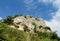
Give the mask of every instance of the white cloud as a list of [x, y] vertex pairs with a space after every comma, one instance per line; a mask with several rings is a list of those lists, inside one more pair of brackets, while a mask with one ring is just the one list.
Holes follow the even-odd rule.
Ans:
[[59, 7], [60, 7], [60, 0], [54, 0], [53, 3], [54, 6]]
[[27, 10], [36, 9], [37, 7], [37, 3], [40, 3], [41, 2], [45, 4], [46, 2], [46, 4], [49, 3], [53, 2], [53, 0], [35, 0], [37, 1], [33, 0], [24, 0], [24, 2], [26, 6]]
[[45, 4], [52, 3], [53, 6], [59, 9], [55, 12], [55, 16], [53, 12], [52, 11], [51, 16], [53, 16], [53, 20], [52, 18], [51, 21], [45, 21], [47, 25], [47, 26], [52, 27], [50, 28], [54, 31], [58, 31], [57, 32], [60, 37], [60, 0], [37, 0], [36, 2], [33, 0], [24, 0], [25, 5], [26, 3], [27, 10], [36, 9], [37, 7], [36, 3], [37, 4], [38, 1], [40, 3], [41, 2]]
[[29, 10], [37, 8], [36, 3], [38, 3], [33, 0], [24, 0], [24, 2], [26, 6], [27, 10]]
[[57, 31], [58, 36], [60, 36], [60, 0], [55, 0], [54, 2], [53, 0], [53, 5], [57, 7], [58, 9], [55, 13], [55, 15], [53, 15], [53, 19], [50, 20], [52, 21], [45, 21], [47, 26], [52, 27], [50, 28], [54, 31]]
[[55, 0], [38, 0], [38, 2], [41, 2], [47, 4], [45, 3], [50, 3], [54, 1]]
[[1, 20], [2, 20], [1, 16], [0, 19]]
[[57, 15], [55, 15], [51, 21], [45, 21], [47, 26], [51, 27], [52, 31], [57, 31], [57, 32], [60, 37], [60, 19], [59, 21], [60, 18], [57, 18], [60, 16], [56, 16], [58, 15], [56, 12]]
[[24, 0], [25, 4], [29, 4], [33, 2], [33, 0]]

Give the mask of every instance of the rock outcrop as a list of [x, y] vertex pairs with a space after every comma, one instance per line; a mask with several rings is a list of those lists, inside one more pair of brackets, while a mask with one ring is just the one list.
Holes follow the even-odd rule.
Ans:
[[41, 31], [44, 32], [45, 30], [44, 29], [46, 26], [44, 20], [41, 18], [36, 18], [32, 16], [26, 15], [28, 16], [18, 16], [14, 18], [13, 23], [15, 25], [11, 27], [14, 27], [15, 26], [18, 30], [26, 31], [32, 33], [34, 33], [34, 29], [36, 26], [37, 31]]

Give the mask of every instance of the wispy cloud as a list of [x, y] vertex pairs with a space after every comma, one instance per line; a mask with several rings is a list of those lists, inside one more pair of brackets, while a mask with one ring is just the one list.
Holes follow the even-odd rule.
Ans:
[[[24, 2], [26, 5], [27, 10], [30, 10], [38, 8], [38, 7], [37, 3], [41, 4], [39, 3], [49, 4], [50, 3], [55, 7], [59, 9], [55, 12], [53, 12], [50, 14], [49, 15], [53, 17], [51, 20], [52, 21], [45, 21], [47, 25], [47, 26], [52, 27], [50, 28], [54, 31], [58, 31], [57, 32], [60, 37], [60, 0], [35, 0], [37, 1], [31, 0], [25, 0]], [[47, 12], [48, 12], [48, 11], [47, 10]]]
[[56, 14], [51, 16], [53, 16], [53, 20], [52, 18], [51, 21], [45, 21], [47, 25], [47, 26], [52, 27], [50, 28], [54, 31], [57, 31], [58, 36], [60, 36], [60, 0], [57, 0], [53, 1], [53, 6], [55, 6], [59, 9], [54, 13]]
[[24, 2], [26, 6], [27, 10], [29, 10], [37, 8], [36, 3], [38, 3], [33, 0], [24, 0]]
[[24, 2], [26, 6], [27, 10], [30, 10], [38, 8], [38, 5], [36, 4], [44, 3], [45, 4], [54, 2], [51, 0], [24, 0]]
[[38, 0], [38, 2], [41, 2], [46, 4], [47, 3], [51, 3], [55, 0]]

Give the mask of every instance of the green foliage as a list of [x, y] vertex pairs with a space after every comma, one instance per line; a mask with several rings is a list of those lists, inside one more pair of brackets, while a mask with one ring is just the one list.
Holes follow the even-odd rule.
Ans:
[[58, 37], [58, 41], [60, 41], [60, 37]]
[[34, 18], [38, 21], [40, 20], [38, 18]]
[[20, 31], [16, 29], [11, 28], [8, 26], [4, 24], [0, 24], [0, 40], [9, 41], [26, 41], [26, 39], [27, 33], [26, 33], [22, 31]]
[[47, 29], [51, 31], [50, 27], [46, 27], [43, 29]]
[[24, 32], [13, 28], [11, 28], [7, 25], [3, 23], [0, 23], [0, 41], [40, 41], [39, 37], [37, 35], [33, 35], [29, 33]]
[[3, 21], [3, 19], [1, 19], [0, 22], [1, 24]]
[[31, 41], [41, 41], [37, 34], [33, 34], [32, 36], [31, 34]]
[[3, 22], [10, 25], [11, 24], [13, 24], [13, 17], [12, 16], [8, 16], [6, 19], [5, 18]]
[[14, 18], [20, 16], [22, 16], [22, 14], [18, 14], [14, 16]]
[[30, 17], [28, 18], [33, 18], [33, 16], [32, 16], [26, 15], [28, 16], [24, 16], [25, 18]]
[[51, 40], [58, 39], [56, 32], [52, 33], [52, 36], [49, 38], [53, 39]]
[[41, 39], [41, 41], [51, 41], [51, 39], [49, 38], [45, 38]]
[[34, 30], [35, 34], [37, 32], [36, 28], [35, 26]]
[[33, 16], [30, 16], [30, 18], [33, 18]]
[[43, 26], [39, 26], [39, 29], [43, 28]]
[[[0, 23], [0, 41], [57, 41], [60, 40], [60, 38], [57, 37], [57, 34], [55, 32], [47, 32], [45, 31], [45, 32], [39, 32], [39, 31], [37, 31], [37, 28], [35, 23], [32, 23], [33, 25], [35, 25], [34, 31], [35, 33], [34, 34], [31, 34], [31, 33], [26, 33], [27, 30], [28, 32], [30, 31], [27, 26], [24, 27], [24, 31], [20, 31], [20, 30], [9, 27], [8, 25], [12, 25], [13, 24], [13, 20], [15, 17], [22, 16], [22, 15], [17, 15], [13, 17], [12, 16], [8, 16], [7, 18], [3, 20], [3, 22]], [[44, 29], [49, 29], [51, 31], [50, 27], [46, 27]], [[43, 28], [43, 26], [39, 26], [39, 29]], [[36, 18], [37, 21], [39, 21], [39, 19], [38, 18]], [[31, 19], [33, 16], [29, 16]], [[26, 16], [25, 17], [26, 18]], [[19, 24], [19, 23], [18, 24]], [[25, 31], [25, 32], [24, 32]]]
[[41, 39], [46, 38], [50, 38], [48, 39], [54, 40], [54, 39], [58, 40], [58, 37], [56, 33], [52, 32], [37, 32], [37, 33], [40, 38]]
[[35, 27], [35, 32], [37, 33], [33, 34], [27, 33], [23, 31], [22, 31], [12, 28], [11, 28], [7, 25], [3, 23], [0, 23], [0, 41], [58, 41], [57, 38], [57, 34], [54, 32], [37, 32]]

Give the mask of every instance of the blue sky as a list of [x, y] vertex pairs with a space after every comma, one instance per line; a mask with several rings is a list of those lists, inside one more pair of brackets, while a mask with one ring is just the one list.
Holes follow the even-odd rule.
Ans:
[[13, 16], [17, 14], [28, 15], [34, 16], [38, 18], [43, 18], [45, 21], [47, 26], [52, 27], [50, 28], [54, 31], [57, 31], [57, 33], [60, 37], [60, 1], [58, 0], [0, 0], [0, 20], [2, 16], [2, 18], [6, 18], [6, 16]]
[[52, 12], [56, 12], [57, 8], [56, 8], [51, 4], [53, 3], [46, 4], [42, 2], [40, 2], [36, 0], [0, 0], [0, 17], [6, 18], [5, 17], [7, 16], [19, 14], [26, 15], [31, 15], [37, 17], [41, 17], [45, 19], [46, 20], [50, 20], [52, 18], [51, 13]]

